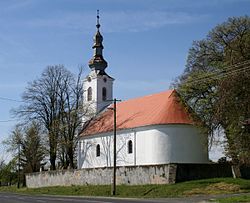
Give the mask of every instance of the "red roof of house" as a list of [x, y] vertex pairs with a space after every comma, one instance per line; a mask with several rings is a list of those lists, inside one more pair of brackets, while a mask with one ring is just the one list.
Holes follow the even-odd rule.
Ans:
[[[117, 103], [117, 114], [116, 118], [117, 130], [133, 128], [152, 125], [163, 124], [192, 124], [194, 123], [188, 112], [183, 104], [180, 100], [179, 96], [175, 90], [169, 90], [163, 92], [133, 99]], [[101, 133], [113, 131], [113, 125], [114, 121], [112, 109], [108, 109], [103, 112], [96, 118], [92, 120], [82, 132], [79, 136], [86, 136]]]

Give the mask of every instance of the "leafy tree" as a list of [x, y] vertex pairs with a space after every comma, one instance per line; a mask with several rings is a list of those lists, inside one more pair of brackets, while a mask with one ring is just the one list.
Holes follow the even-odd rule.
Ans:
[[20, 127], [22, 126], [16, 126], [14, 130], [12, 132], [9, 138], [3, 142], [8, 146], [8, 151], [10, 151], [14, 153], [14, 160], [18, 160], [20, 155], [20, 166], [22, 167], [22, 171], [25, 172], [37, 172], [39, 171], [41, 166], [44, 165], [43, 161], [45, 157], [46, 152], [45, 150], [44, 143], [42, 143], [42, 137], [40, 129], [38, 124], [34, 122], [29, 125], [23, 128]]
[[24, 139], [20, 140], [21, 150], [21, 165], [25, 173], [26, 172], [38, 172], [42, 166], [46, 164], [43, 161], [45, 157], [45, 148], [43, 143], [42, 142], [42, 138], [38, 124], [37, 124], [33, 122], [26, 130], [25, 128]]
[[52, 170], [56, 170], [56, 162], [58, 155], [65, 169], [67, 166], [75, 167], [75, 153], [77, 129], [81, 126], [82, 116], [88, 111], [83, 106], [82, 98], [83, 94], [83, 88], [81, 79], [82, 71], [80, 71], [77, 77], [61, 65], [57, 66], [49, 66], [45, 69], [40, 78], [28, 84], [28, 86], [22, 97], [25, 104], [21, 106], [15, 113], [28, 121], [30, 120], [34, 120], [39, 123], [46, 131], [48, 143], [49, 156]]
[[249, 132], [242, 127], [242, 123], [250, 118], [250, 60], [250, 19], [247, 15], [243, 17], [237, 17], [229, 18], [226, 22], [219, 25], [210, 31], [206, 38], [199, 41], [195, 41], [189, 52], [186, 67], [183, 74], [177, 78], [173, 85], [189, 104], [203, 122], [204, 126], [208, 127], [211, 142], [212, 140], [214, 131], [219, 128], [224, 129], [225, 137], [227, 142], [226, 147], [227, 156], [231, 157], [235, 164], [242, 163], [249, 163], [250, 143], [249, 136]]
[[218, 89], [218, 101], [216, 105], [215, 119], [217, 119], [223, 127], [225, 131], [227, 143], [226, 144], [226, 151], [228, 156], [232, 159], [233, 163], [238, 164], [250, 164], [250, 134], [248, 121], [250, 117], [250, 70], [249, 66], [243, 66], [243, 68], [247, 68], [243, 71], [237, 71], [232, 74], [227, 76], [220, 81]]
[[0, 162], [0, 186], [3, 185], [9, 185], [13, 184], [17, 182], [17, 172], [16, 163], [16, 159], [12, 159], [7, 165], [2, 159]]

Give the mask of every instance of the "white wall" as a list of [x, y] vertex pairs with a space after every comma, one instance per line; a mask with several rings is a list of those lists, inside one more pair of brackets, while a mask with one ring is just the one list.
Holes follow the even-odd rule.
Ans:
[[[113, 98], [113, 83], [114, 79], [111, 78], [106, 75], [97, 75], [97, 74], [93, 69], [88, 76], [84, 79], [83, 84], [83, 88], [84, 92], [83, 97], [84, 104], [88, 106], [89, 104], [91, 107], [92, 110], [93, 108], [94, 113], [97, 113], [105, 107], [109, 105], [113, 101], [103, 101], [102, 98], [102, 88], [105, 87], [107, 91], [107, 100], [112, 100]], [[87, 90], [90, 86], [92, 89], [92, 101], [87, 101]], [[91, 79], [91, 81], [88, 80], [89, 76]], [[105, 77], [105, 82], [104, 80]]]
[[143, 130], [140, 130], [137, 134], [137, 165], [148, 164], [153, 164], [176, 163], [203, 163], [208, 162], [207, 139], [203, 136], [202, 136], [196, 128], [190, 125], [159, 125], [154, 127], [156, 129], [149, 129], [153, 127], [148, 127]]
[[[156, 164], [179, 163], [207, 163], [208, 161], [207, 141], [206, 137], [202, 136], [196, 128], [190, 125], [156, 125], [152, 126], [144, 127], [120, 131], [117, 132], [117, 166], [132, 165], [147, 165]], [[113, 165], [113, 132], [82, 138], [81, 137], [78, 158], [78, 168], [87, 168], [111, 166]], [[133, 153], [128, 155], [128, 141], [132, 139], [133, 145]], [[96, 147], [98, 143], [101, 148], [101, 153], [100, 157], [96, 157]]]
[[[79, 168], [88, 168], [112, 166], [113, 164], [113, 137], [112, 133], [107, 133], [109, 134], [104, 134], [101, 136], [94, 136], [90, 137], [80, 140], [79, 144], [78, 167]], [[130, 133], [124, 133], [120, 134], [117, 134], [117, 165], [119, 166], [130, 165], [134, 165], [134, 153], [130, 154], [127, 153], [127, 145], [129, 140], [133, 140], [133, 135]], [[98, 143], [100, 146], [100, 152], [101, 152], [99, 157], [96, 156], [96, 149]]]

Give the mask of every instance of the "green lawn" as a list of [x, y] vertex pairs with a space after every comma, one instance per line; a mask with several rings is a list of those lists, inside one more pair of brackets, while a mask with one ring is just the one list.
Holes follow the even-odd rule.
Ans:
[[223, 203], [228, 203], [243, 202], [250, 202], [250, 195], [243, 195], [245, 194], [233, 197], [230, 197], [221, 199], [217, 199], [216, 202]]
[[[225, 178], [218, 178], [214, 179], [210, 179], [186, 182], [169, 185], [152, 185], [130, 186], [123, 185], [117, 186], [117, 197], [128, 197], [151, 198], [178, 197], [195, 195], [202, 194], [204, 195], [209, 194], [220, 194], [237, 193], [241, 193], [250, 192], [250, 180], [239, 179]], [[28, 188], [22, 188], [18, 189], [15, 187], [0, 187], [0, 192], [11, 192], [29, 194], [41, 194], [58, 195], [97, 196], [111, 196], [111, 185], [101, 186], [94, 186], [90, 185], [88, 186], [80, 186], [58, 187], [51, 187], [30, 189]]]

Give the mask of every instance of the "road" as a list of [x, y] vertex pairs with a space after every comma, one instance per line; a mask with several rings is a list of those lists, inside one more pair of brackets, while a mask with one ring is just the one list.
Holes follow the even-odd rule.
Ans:
[[[205, 203], [212, 199], [229, 197], [241, 195], [243, 194], [222, 194], [218, 195], [200, 196], [196, 196], [180, 198], [175, 198], [153, 199], [146, 199], [124, 198], [102, 197], [79, 197], [60, 196], [38, 195], [27, 195], [8, 193], [0, 193], [0, 203], [70, 203], [119, 203], [143, 203], [141, 202], [150, 203]], [[250, 195], [250, 193], [243, 193], [246, 195]]]
[[[74, 203], [128, 203], [143, 203], [141, 202], [150, 203], [205, 203], [212, 199], [229, 197], [241, 195], [243, 194], [222, 194], [218, 195], [200, 196], [196, 196], [181, 198], [175, 198], [153, 199], [143, 199], [123, 198], [101, 197], [78, 197], [60, 196], [38, 195], [27, 195], [8, 193], [1, 193], [0, 191], [0, 203], [69, 203], [67, 202]], [[244, 193], [244, 195], [250, 195], [250, 193]]]
[[0, 193], [0, 202], [3, 203], [69, 203], [67, 202], [74, 203], [117, 203], [115, 202], [124, 203], [139, 203], [143, 202], [150, 203], [181, 203], [183, 202], [202, 203], [211, 198], [205, 197], [207, 198], [203, 197], [181, 198], [176, 198], [154, 199], [143, 199], [121, 198], [117, 198], [95, 197], [79, 197], [53, 196], [43, 195], [35, 196], [25, 195], [6, 193]]

